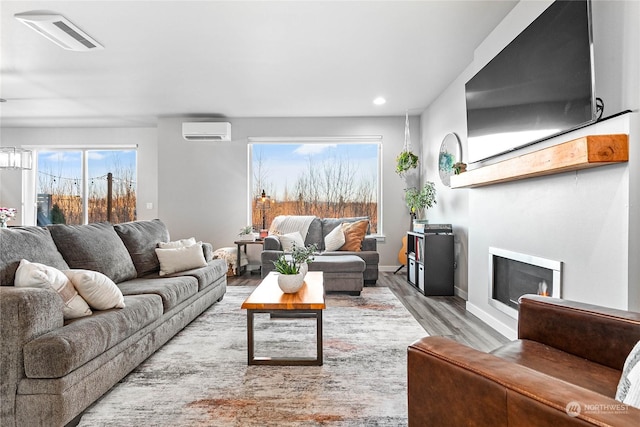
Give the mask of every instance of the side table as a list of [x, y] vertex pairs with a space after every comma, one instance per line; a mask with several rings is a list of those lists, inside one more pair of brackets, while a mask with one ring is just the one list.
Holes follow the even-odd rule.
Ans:
[[236, 270], [235, 275], [239, 277], [242, 273], [241, 260], [241, 249], [244, 249], [245, 256], [247, 253], [247, 245], [264, 245], [264, 240], [260, 239], [261, 240], [238, 240], [233, 242], [237, 247], [237, 257]]

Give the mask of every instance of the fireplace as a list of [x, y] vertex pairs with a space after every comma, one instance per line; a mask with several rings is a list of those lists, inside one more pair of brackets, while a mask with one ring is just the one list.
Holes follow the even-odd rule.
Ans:
[[525, 294], [536, 294], [561, 298], [561, 280], [562, 262], [519, 253], [497, 248], [489, 247], [489, 275], [490, 279], [489, 288], [489, 303], [495, 308], [517, 319], [518, 315], [518, 298]]

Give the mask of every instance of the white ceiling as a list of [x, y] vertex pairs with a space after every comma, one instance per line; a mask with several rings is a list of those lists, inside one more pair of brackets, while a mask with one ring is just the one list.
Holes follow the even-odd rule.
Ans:
[[[0, 96], [8, 101], [0, 104], [1, 125], [6, 127], [37, 126], [155, 126], [158, 116], [244, 117], [379, 116], [421, 112], [472, 60], [474, 50], [518, 1], [286, 1], [1, 1]], [[60, 48], [15, 19], [13, 14], [35, 10], [53, 11], [64, 16], [106, 47], [103, 51], [75, 52]], [[382, 95], [389, 101], [383, 106], [373, 106], [372, 99]]]

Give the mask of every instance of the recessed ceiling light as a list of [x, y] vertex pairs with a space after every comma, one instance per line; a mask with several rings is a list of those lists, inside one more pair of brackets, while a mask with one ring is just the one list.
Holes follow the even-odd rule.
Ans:
[[374, 99], [373, 102], [376, 105], [382, 105], [386, 103], [386, 99], [382, 97], [378, 97]]

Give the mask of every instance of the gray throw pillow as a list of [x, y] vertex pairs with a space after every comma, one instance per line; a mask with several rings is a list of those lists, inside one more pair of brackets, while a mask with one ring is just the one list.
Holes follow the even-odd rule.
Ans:
[[318, 245], [320, 250], [324, 249], [323, 246], [323, 241], [324, 237], [322, 233], [322, 225], [321, 218], [314, 218], [309, 227], [305, 241], [305, 246], [310, 246], [308, 245], [314, 244]]
[[69, 268], [63, 257], [58, 250], [54, 242], [48, 229], [40, 227], [13, 227], [0, 229], [0, 284], [3, 286], [14, 286], [15, 273], [22, 259], [46, 265], [62, 270]]
[[160, 271], [160, 264], [155, 250], [160, 242], [169, 242], [169, 233], [165, 224], [158, 219], [148, 221], [136, 221], [119, 224], [114, 225], [114, 229], [125, 245], [132, 259], [136, 269], [138, 277], [151, 273]]
[[118, 283], [135, 278], [137, 274], [136, 269], [126, 247], [110, 223], [94, 223], [85, 225], [52, 225], [48, 226], [54, 241], [60, 252], [71, 269], [81, 269], [97, 271], [107, 276], [116, 283]]

